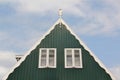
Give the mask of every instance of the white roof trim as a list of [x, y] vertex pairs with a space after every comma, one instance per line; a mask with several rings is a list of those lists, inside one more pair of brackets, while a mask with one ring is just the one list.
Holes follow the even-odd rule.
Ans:
[[9, 71], [2, 79], [2, 80], [6, 80], [8, 78], [9, 74], [11, 74], [14, 70], [16, 68], [22, 63], [31, 52], [31, 51], [35, 49], [38, 44], [41, 43], [42, 39], [44, 39], [46, 35], [48, 35], [51, 31], [52, 30], [54, 29], [55, 25], [60, 23], [61, 21], [61, 19], [58, 19], [56, 22], [49, 30], [46, 34], [41, 37], [43, 38], [39, 38], [41, 39], [37, 41], [35, 45], [33, 45], [33, 47], [20, 59]]
[[69, 26], [65, 23], [63, 19], [61, 19], [61, 23], [63, 23], [66, 27], [71, 33], [71, 34], [75, 36], [75, 38], [79, 40], [80, 44], [83, 45], [84, 48], [88, 51], [89, 51], [90, 55], [93, 56], [93, 57], [98, 64], [111, 76], [112, 80], [116, 80], [114, 76], [112, 74], [105, 66], [97, 57], [94, 53], [93, 55], [93, 53], [85, 44], [75, 33], [71, 30]]
[[92, 52], [83, 42], [83, 41], [79, 39], [81, 38], [78, 38], [78, 36], [74, 33], [73, 32], [69, 27], [64, 21], [62, 18], [59, 18], [54, 25], [50, 28], [48, 32], [44, 35], [43, 36], [43, 37], [39, 39], [41, 40], [38, 40], [34, 46], [20, 59], [15, 65], [15, 66], [12, 67], [8, 73], [4, 76], [2, 80], [6, 80], [8, 78], [9, 74], [11, 74], [14, 70], [16, 68], [22, 63], [31, 52], [31, 51], [35, 49], [38, 44], [41, 43], [42, 39], [44, 39], [46, 35], [48, 35], [51, 31], [52, 30], [53, 30], [56, 24], [63, 23], [66, 27], [71, 33], [72, 34], [76, 37], [76, 39], [78, 39], [80, 43], [80, 44], [84, 46], [85, 49], [89, 51], [91, 56], [93, 56], [93, 58], [94, 58], [96, 62], [98, 62], [99, 65], [104, 69], [105, 69], [106, 72], [110, 75], [113, 80], [115, 80], [115, 79], [111, 73], [102, 63]]

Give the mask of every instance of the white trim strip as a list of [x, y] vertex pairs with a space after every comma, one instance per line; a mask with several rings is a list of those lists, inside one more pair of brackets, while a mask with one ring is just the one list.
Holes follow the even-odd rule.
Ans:
[[90, 55], [93, 56], [93, 57], [98, 64], [111, 76], [112, 80], [116, 80], [114, 76], [112, 74], [105, 66], [97, 57], [94, 53], [93, 55], [93, 53], [85, 44], [75, 33], [71, 30], [69, 26], [65, 23], [63, 19], [61, 19], [61, 21], [71, 33], [73, 35], [74, 35], [77, 40], [79, 40], [79, 42], [82, 46], [83, 45], [84, 48], [88, 51], [89, 51]]
[[44, 35], [43, 36], [30, 50], [24, 55], [20, 61], [16, 63], [14, 67], [12, 67], [8, 73], [4, 76], [2, 80], [6, 80], [8, 78], [9, 74], [13, 72], [15, 68], [17, 68], [26, 58], [31, 52], [31, 51], [35, 49], [38, 44], [43, 40], [41, 39], [44, 39], [46, 35], [48, 35], [53, 28], [54, 30], [55, 25], [61, 23], [62, 22], [71, 33], [72, 34], [77, 38], [75, 39], [78, 39], [81, 45], [83, 45], [85, 49], [89, 51], [91, 56], [93, 56], [93, 58], [94, 58], [96, 62], [98, 62], [99, 65], [104, 69], [105, 69], [106, 72], [111, 76], [112, 80], [116, 80], [115, 79], [111, 73], [102, 63], [93, 53], [83, 42], [83, 41], [79, 39], [77, 35], [74, 33], [73, 32], [69, 27], [63, 20], [64, 19], [59, 18], [61, 19], [57, 19], [59, 20], [50, 28], [48, 32]]
[[16, 63], [9, 71], [2, 79], [2, 80], [6, 80], [8, 77], [14, 70], [16, 68], [25, 60], [28, 55], [30, 55], [31, 51], [35, 49], [38, 44], [41, 43], [41, 42], [45, 37], [47, 35], [54, 29], [55, 25], [60, 23], [61, 21], [62, 20], [58, 19], [53, 26], [49, 29], [47, 33], [40, 38], [36, 43], [37, 44], [33, 45], [33, 47], [20, 59], [19, 62]]

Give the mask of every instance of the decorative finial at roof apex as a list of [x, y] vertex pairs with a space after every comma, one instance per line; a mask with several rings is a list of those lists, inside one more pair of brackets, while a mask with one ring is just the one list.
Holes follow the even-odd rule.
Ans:
[[59, 9], [59, 16], [61, 19], [62, 15], [62, 9]]

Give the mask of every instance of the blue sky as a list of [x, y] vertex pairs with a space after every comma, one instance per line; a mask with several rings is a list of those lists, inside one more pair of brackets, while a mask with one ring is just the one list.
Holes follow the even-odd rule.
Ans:
[[50, 0], [52, 1], [46, 0], [0, 0], [0, 72], [0, 78], [16, 63], [15, 58], [14, 58], [16, 54], [25, 54], [44, 33], [48, 31], [51, 26], [56, 22], [59, 17], [58, 14], [58, 9], [63, 9], [63, 16], [62, 16], [65, 21], [70, 27], [83, 41], [105, 65], [113, 74], [116, 78], [118, 80], [120, 80], [119, 73], [120, 75], [120, 52], [119, 54], [120, 48], [120, 19], [120, 4], [119, 6], [120, 1], [118, 0]]

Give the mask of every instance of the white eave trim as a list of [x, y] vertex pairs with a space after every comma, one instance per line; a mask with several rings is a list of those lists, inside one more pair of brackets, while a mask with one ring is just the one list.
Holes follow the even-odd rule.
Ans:
[[43, 36], [43, 37], [39, 39], [41, 40], [38, 40], [34, 46], [20, 59], [19, 62], [16, 63], [15, 66], [12, 67], [8, 73], [4, 76], [2, 80], [6, 80], [8, 78], [9, 74], [11, 74], [14, 70], [16, 68], [22, 63], [31, 52], [31, 51], [35, 49], [38, 44], [41, 43], [42, 39], [44, 39], [46, 35], [48, 35], [51, 31], [52, 30], [54, 29], [55, 25], [59, 24], [60, 23], [64, 24], [66, 27], [71, 33], [73, 35], [77, 38], [75, 39], [78, 39], [80, 44], [83, 45], [86, 50], [89, 51], [90, 55], [93, 56], [93, 57], [98, 64], [104, 69], [105, 69], [106, 72], [111, 76], [112, 80], [116, 80], [115, 79], [112, 74], [102, 63], [93, 53], [83, 42], [84, 41], [80, 40], [80, 38], [74, 33], [73, 32], [69, 27], [64, 21], [62, 18], [59, 18], [54, 25], [50, 28], [48, 32], [44, 35]]
[[53, 30], [55, 26], [61, 22], [61, 19], [58, 19], [53, 26], [49, 29], [47, 33], [44, 33], [46, 34], [42, 36], [36, 43], [37, 44], [34, 44], [32, 48], [19, 60], [20, 61], [16, 63], [9, 71], [2, 79], [2, 80], [6, 80], [8, 77], [14, 70], [16, 68], [22, 63], [31, 52], [31, 51], [35, 49], [38, 44], [41, 43], [41, 42], [45, 37], [47, 35]]
[[62, 18], [61, 21], [60, 19], [61, 23], [65, 25], [67, 29], [71, 32], [72, 36], [73, 34], [78, 41], [79, 39], [79, 43], [82, 45], [83, 45], [84, 48], [89, 52], [92, 57], [93, 55], [93, 57], [95, 60], [100, 66], [102, 68], [111, 76], [112, 80], [116, 80], [114, 76], [112, 74], [105, 66], [98, 58], [98, 57], [94, 54], [93, 53], [85, 44], [79, 37], [75, 34], [65, 22]]

